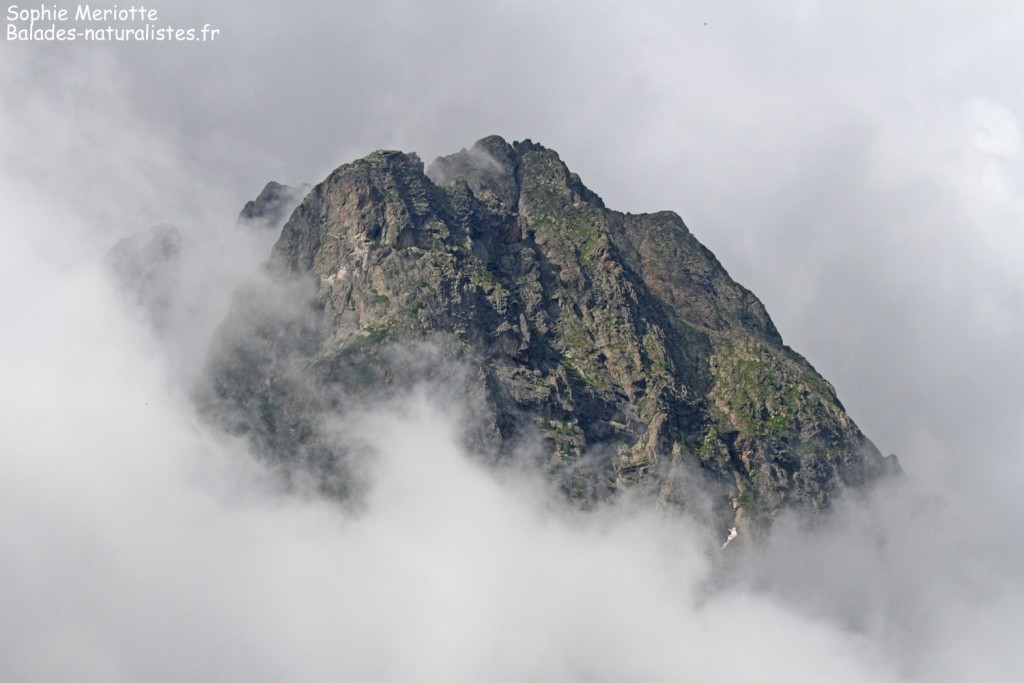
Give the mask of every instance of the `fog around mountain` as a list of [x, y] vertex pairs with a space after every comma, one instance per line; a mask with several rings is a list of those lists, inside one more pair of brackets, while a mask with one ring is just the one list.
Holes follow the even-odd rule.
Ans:
[[[1024, 321], [1024, 194], [1021, 187], [1020, 13], [1005, 6], [889, 9], [805, 4], [725, 11], [712, 4], [595, 10], [588, 5], [403, 5], [177, 3], [159, 8], [164, 21], [220, 27], [224, 41], [208, 45], [71, 45], [3, 43], [0, 47], [0, 178], [4, 212], [0, 258], [0, 403], [0, 673], [5, 680], [680, 680], [1017, 680], [1024, 669], [1020, 648], [1024, 558], [1020, 549], [1024, 370], [1017, 351]], [[460, 451], [458, 436], [473, 412], [455, 401], [439, 408], [431, 386], [339, 419], [335, 432], [362, 449], [370, 496], [358, 511], [283, 492], [240, 442], [211, 428], [197, 415], [189, 393], [235, 286], [258, 275], [275, 236], [235, 225], [239, 210], [271, 179], [296, 186], [377, 148], [400, 148], [430, 159], [491, 133], [549, 144], [613, 207], [631, 211], [676, 210], [737, 280], [760, 296], [784, 338], [827, 378], [867, 436], [903, 462], [906, 483], [845, 504], [816, 526], [784, 517], [765, 547], [729, 546], [693, 521], [624, 501], [586, 515], [562, 504], [528, 473], [492, 474]], [[104, 258], [116, 241], [164, 222], [178, 227], [182, 259], [162, 330], [117, 285]]]

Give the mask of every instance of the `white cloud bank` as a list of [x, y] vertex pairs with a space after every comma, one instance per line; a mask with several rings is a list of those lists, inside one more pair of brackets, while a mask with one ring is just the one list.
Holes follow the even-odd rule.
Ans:
[[870, 505], [853, 504], [816, 531], [785, 523], [767, 549], [748, 548], [723, 560], [714, 550], [721, 541], [687, 520], [625, 504], [583, 515], [549, 500], [535, 481], [483, 470], [456, 447], [461, 408], [432, 408], [425, 391], [346, 419], [339, 431], [367, 445], [371, 490], [364, 509], [351, 514], [327, 502], [283, 496], [238, 443], [209, 431], [194, 416], [171, 352], [130, 309], [108, 279], [89, 227], [30, 193], [6, 205], [7, 215], [18, 226], [0, 257], [5, 334], [0, 351], [4, 450], [0, 466], [2, 569], [0, 593], [4, 679], [13, 681], [260, 680], [705, 680], [738, 681], [764, 676], [791, 681], [1014, 680], [1022, 665], [1014, 626], [1023, 602], [1016, 546], [995, 520], [974, 514], [954, 490], [941, 500], [900, 490], [883, 491]]
[[5, 255], [4, 308], [17, 337], [3, 348], [5, 444], [2, 471], [3, 578], [0, 594], [5, 681], [264, 680], [672, 680], [679, 676], [738, 681], [764, 669], [788, 673], [789, 680], [882, 680], [885, 669], [865, 655], [873, 646], [827, 622], [804, 619], [768, 596], [728, 592], [695, 606], [711, 567], [702, 533], [690, 524], [646, 510], [610, 509], [587, 515], [559, 509], [526, 481], [501, 481], [465, 457], [455, 444], [458, 416], [432, 409], [424, 393], [349, 420], [349, 436], [368, 443], [373, 487], [362, 512], [348, 515], [330, 503], [278, 495], [238, 445], [200, 427], [144, 329], [123, 315], [116, 296], [94, 263], [64, 269], [19, 249]]

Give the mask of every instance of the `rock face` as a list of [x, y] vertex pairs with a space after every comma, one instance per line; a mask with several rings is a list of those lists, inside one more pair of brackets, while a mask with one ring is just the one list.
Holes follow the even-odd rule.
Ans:
[[735, 282], [675, 213], [626, 214], [611, 210], [552, 151], [528, 140], [512, 144], [491, 136], [454, 155], [437, 159], [427, 170], [416, 155], [385, 150], [341, 167], [311, 190], [286, 223], [271, 256], [269, 270], [284, 287], [307, 292], [304, 307], [286, 303], [287, 295], [254, 289], [240, 293], [211, 356], [207, 407], [289, 469], [312, 473], [324, 489], [343, 495], [351, 488], [343, 453], [322, 437], [318, 417], [354, 398], [415, 374], [393, 344], [432, 341], [439, 361], [457, 359], [470, 368], [467, 390], [478, 391], [489, 417], [471, 439], [478, 449], [501, 457], [524, 439], [539, 439], [546, 471], [568, 495], [585, 505], [625, 490], [647, 493], [671, 504], [690, 505], [701, 490], [722, 527], [761, 528], [785, 506], [821, 510], [845, 487], [867, 484], [899, 466], [879, 453], [846, 413], [831, 387], [802, 357], [786, 346], [758, 298]]

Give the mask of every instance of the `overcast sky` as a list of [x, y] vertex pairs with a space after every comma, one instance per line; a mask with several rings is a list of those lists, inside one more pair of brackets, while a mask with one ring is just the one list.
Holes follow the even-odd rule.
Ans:
[[[918, 608], [972, 574], [986, 597], [941, 613], [934, 633], [914, 641], [924, 654], [904, 661], [848, 635], [849, 624], [827, 626], [745, 596], [692, 620], [655, 605], [679, 570], [684, 588], [699, 584], [703, 561], [664, 552], [660, 527], [639, 549], [627, 546], [632, 526], [555, 528], [534, 554], [539, 575], [544, 561], [607, 565], [609, 582], [641, 557], [660, 567], [624, 618], [637, 629], [654, 622], [681, 638], [706, 629], [708, 650], [727, 656], [730, 609], [750, 619], [741, 635], [771, 631], [818, 640], [853, 681], [908, 673], [930, 680], [1020, 680], [1019, 657], [983, 672], [982, 658], [966, 659], [961, 679], [923, 662], [955, 641], [952, 623], [1010, 645], [1024, 636], [1012, 610], [1023, 594], [1024, 474], [1024, 132], [1024, 10], [1016, 2], [744, 2], [164, 2], [155, 3], [161, 25], [219, 28], [216, 42], [171, 44], [4, 42], [0, 46], [0, 148], [3, 402], [3, 611], [2, 622], [0, 664], [18, 680], [60, 680], [67, 671], [89, 670], [94, 680], [151, 680], [154, 669], [188, 675], [141, 647], [147, 636], [128, 627], [143, 608], [172, 615], [147, 635], [177, 637], [200, 622], [214, 644], [179, 643], [206, 681], [244, 670], [220, 655], [259, 614], [231, 595], [222, 611], [188, 604], [189, 591], [219, 591], [263, 543], [284, 542], [296, 553], [294, 601], [312, 600], [330, 565], [357, 549], [373, 554], [372, 531], [394, 539], [404, 558], [418, 558], [413, 534], [390, 516], [331, 540], [323, 509], [237, 511], [204, 484], [197, 493], [175, 463], [234, 449], [199, 434], [174, 376], [180, 366], [117, 301], [100, 268], [103, 252], [119, 238], [163, 221], [185, 226], [211, 241], [209, 260], [232, 249], [228, 231], [242, 205], [268, 182], [319, 182], [335, 167], [381, 147], [416, 151], [427, 162], [493, 133], [552, 147], [611, 208], [632, 211], [675, 210], [737, 280], [760, 296], [785, 339], [831, 381], [855, 420], [884, 453], [896, 452], [912, 480], [950, 501], [966, 544], [932, 543], [869, 568], [930, 587], [909, 601]], [[388, 669], [372, 669], [392, 653], [383, 636], [404, 611], [393, 605], [382, 609], [352, 670], [397, 679], [428, 669], [477, 680], [483, 668], [445, 669], [445, 646], [478, 635], [442, 624], [432, 653], [396, 648], [408, 658]], [[509, 670], [554, 678], [599, 676], [576, 664], [586, 654], [613, 680], [614, 658], [582, 637], [564, 642], [565, 667]], [[159, 551], [127, 517], [150, 521], [183, 552], [207, 556], [196, 567], [171, 559], [167, 587], [152, 576]], [[121, 576], [136, 598], [90, 622], [103, 592], [59, 563], [84, 563], [96, 576]], [[519, 503], [488, 507], [512, 557], [548, 526], [510, 513]], [[919, 582], [912, 565], [996, 545], [998, 555]], [[245, 244], [240, 257], [201, 270], [208, 283], [255, 267], [268, 245]], [[328, 642], [282, 647], [274, 666], [330, 661]], [[331, 586], [326, 603], [372, 602], [408, 579], [397, 572], [361, 597]], [[161, 483], [119, 449], [137, 451], [156, 437], [161, 442], [153, 458], [175, 484]], [[272, 597], [298, 639], [308, 626], [284, 589]], [[436, 606], [414, 605], [407, 638], [422, 638]], [[409, 408], [446, 453], [444, 419]], [[641, 662], [665, 643], [621, 641], [599, 632]], [[453, 464], [451, 477], [486, 497], [476, 473]], [[172, 417], [156, 421], [128, 397], [146, 396]], [[526, 616], [512, 628], [521, 647], [537, 653]], [[564, 599], [566, 610], [578, 610], [598, 578]], [[142, 515], [149, 495], [167, 497], [171, 511]], [[91, 595], [62, 614], [46, 598], [50, 591], [67, 600]], [[522, 577], [486, 584], [492, 592], [522, 588]], [[654, 681], [679, 663], [657, 660], [647, 676]], [[253, 641], [269, 649], [272, 630], [252, 626]], [[234, 555], [217, 555], [222, 539], [240, 535]], [[147, 603], [147, 591], [167, 589], [169, 605]], [[776, 575], [761, 582], [786, 596], [787, 583]], [[804, 549], [809, 566], [829, 568], [828, 560]], [[515, 652], [495, 647], [491, 661], [515, 660]], [[333, 629], [332, 613], [313, 610], [318, 624]], [[611, 621], [620, 613], [604, 606], [590, 616]], [[121, 638], [133, 654], [116, 669]], [[347, 567], [372, 579], [376, 563]], [[566, 537], [587, 550], [555, 549]], [[430, 587], [448, 565], [438, 557]], [[587, 617], [560, 624], [585, 631]], [[400, 517], [413, 508], [380, 504]], [[205, 341], [193, 334], [191, 359]], [[820, 681], [812, 664], [801, 673]]]

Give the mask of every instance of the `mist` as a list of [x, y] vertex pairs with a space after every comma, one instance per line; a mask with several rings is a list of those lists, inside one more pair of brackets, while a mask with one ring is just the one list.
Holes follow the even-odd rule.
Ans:
[[[465, 416], [433, 407], [424, 387], [406, 399], [339, 418], [338, 433], [363, 447], [371, 491], [360, 513], [345, 512], [332, 502], [284, 494], [238, 441], [210, 432], [171, 379], [146, 326], [125, 313], [122, 302], [96, 264], [64, 271], [33, 261], [16, 273], [49, 317], [41, 323], [5, 296], [27, 344], [5, 349], [5, 439], [4, 488], [4, 675], [11, 680], [269, 680], [410, 680], [575, 680], [666, 679], [683, 670], [697, 676], [739, 680], [765, 664], [805, 681], [827, 674], [839, 680], [878, 680], [879, 671], [863, 662], [860, 644], [831, 625], [802, 620], [767, 598], [740, 592], [696, 604], [712, 565], [703, 531], [687, 520], [647, 508], [613, 507], [588, 514], [566, 508], [526, 475], [497, 475], [467, 457], [456, 444]], [[790, 637], [814, 648], [814, 658], [793, 658], [786, 645]]]
[[[1021, 176], [1020, 11], [800, 5], [727, 10], [711, 4], [646, 4], [629, 12], [616, 7], [385, 3], [379, 8], [311, 2], [286, 12], [269, 4], [184, 3], [159, 8], [169, 21], [216, 24], [226, 41], [202, 49], [179, 45], [0, 45], [0, 316], [0, 677], [8, 681], [263, 680], [659, 680], [1017, 681], [1023, 671], [1024, 552], [1017, 538], [1024, 525], [1024, 405], [1019, 340], [1024, 332], [1024, 191]], [[460, 395], [457, 379], [335, 417], [324, 427], [358, 451], [367, 493], [358, 508], [287, 490], [242, 441], [212, 428], [190, 399], [211, 341], [239, 286], [256, 281], [276, 235], [235, 224], [239, 209], [268, 182], [317, 182], [338, 165], [381, 147], [417, 151], [426, 162], [493, 133], [547, 144], [612, 208], [635, 211], [676, 210], [737, 280], [761, 297], [786, 341], [821, 370], [869, 438], [904, 464], [904, 480], [842, 501], [825, 519], [782, 517], [764, 544], [734, 542], [678, 513], [625, 499], [586, 513], [567, 506], [531, 471], [487, 467], [459, 445], [476, 417], [471, 405], [431, 397]], [[167, 317], [157, 326], [104, 260], [114, 243], [162, 223], [175, 225], [183, 239]]]

